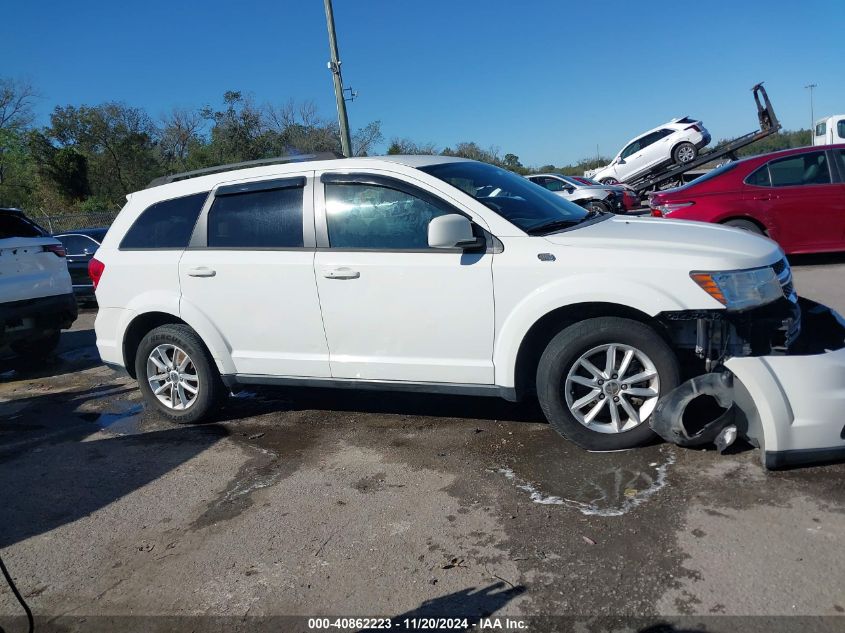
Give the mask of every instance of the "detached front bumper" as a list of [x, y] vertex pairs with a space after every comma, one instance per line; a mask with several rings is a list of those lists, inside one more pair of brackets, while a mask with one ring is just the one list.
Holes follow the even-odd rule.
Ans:
[[737, 434], [759, 448], [764, 466], [771, 469], [822, 462], [845, 460], [845, 319], [827, 307], [802, 299], [802, 335], [789, 347], [789, 353], [729, 358], [718, 372], [695, 377], [671, 392], [659, 403], [650, 423], [653, 429], [665, 439], [681, 445], [697, 445], [718, 442], [721, 433], [733, 425]]

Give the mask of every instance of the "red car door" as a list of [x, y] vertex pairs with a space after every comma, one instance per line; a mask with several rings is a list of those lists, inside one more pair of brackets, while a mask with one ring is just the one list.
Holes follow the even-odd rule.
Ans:
[[768, 215], [773, 229], [774, 237], [787, 252], [807, 252], [836, 250], [842, 247], [845, 234], [845, 200], [842, 183], [833, 182], [833, 170], [825, 151], [810, 151], [770, 161], [768, 167], [771, 183], [768, 197], [757, 187], [753, 187], [755, 200], [763, 208], [768, 208]]

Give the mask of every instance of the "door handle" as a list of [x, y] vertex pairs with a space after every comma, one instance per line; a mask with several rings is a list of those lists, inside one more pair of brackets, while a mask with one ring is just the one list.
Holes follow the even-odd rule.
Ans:
[[187, 270], [187, 275], [194, 277], [213, 277], [216, 275], [216, 271], [212, 269], [205, 267], [194, 267]]
[[773, 195], [760, 195], [758, 196], [753, 196], [753, 199], [757, 201], [769, 201], [773, 199]]
[[324, 277], [331, 279], [356, 279], [360, 277], [360, 272], [346, 267], [340, 267], [338, 268], [325, 269], [323, 273]]

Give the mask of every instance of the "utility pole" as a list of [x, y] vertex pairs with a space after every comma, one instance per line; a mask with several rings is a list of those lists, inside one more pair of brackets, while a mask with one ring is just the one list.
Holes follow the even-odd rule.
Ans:
[[812, 145], [814, 138], [814, 128], [815, 124], [814, 115], [813, 94], [813, 90], [817, 87], [817, 84], [813, 83], [805, 86], [805, 89], [809, 89], [810, 101], [811, 122], [810, 131], [810, 144]]
[[332, 73], [337, 106], [342, 152], [347, 158], [352, 155], [348, 119], [346, 109], [341, 71], [341, 63], [339, 56], [336, 38], [332, 4], [331, 0], [324, 0], [331, 58], [328, 67]]

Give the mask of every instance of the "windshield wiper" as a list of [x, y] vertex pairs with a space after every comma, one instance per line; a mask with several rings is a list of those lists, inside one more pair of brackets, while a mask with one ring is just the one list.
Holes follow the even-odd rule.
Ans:
[[539, 225], [526, 230], [529, 235], [537, 235], [552, 232], [556, 230], [566, 228], [578, 224], [581, 220], [557, 220]]

